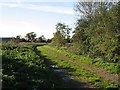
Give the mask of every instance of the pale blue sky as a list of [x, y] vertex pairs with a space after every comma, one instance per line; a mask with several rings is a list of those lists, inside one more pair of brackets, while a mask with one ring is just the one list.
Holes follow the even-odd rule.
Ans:
[[77, 16], [73, 8], [74, 8], [75, 1], [74, 3], [73, 1], [67, 2], [68, 1], [64, 2], [47, 2], [48, 0], [45, 2], [32, 2], [31, 0], [28, 2], [20, 2], [24, 0], [11, 0], [11, 2], [0, 2], [0, 37], [11, 37], [11, 36], [15, 37], [17, 35], [22, 35], [24, 37], [26, 33], [32, 32], [36, 32], [38, 37], [42, 35], [43, 35], [47, 38], [51, 38], [53, 37], [53, 33], [57, 30], [55, 30], [55, 26], [58, 22], [65, 23], [71, 27], [73, 28], [74, 26], [75, 21], [77, 17]]

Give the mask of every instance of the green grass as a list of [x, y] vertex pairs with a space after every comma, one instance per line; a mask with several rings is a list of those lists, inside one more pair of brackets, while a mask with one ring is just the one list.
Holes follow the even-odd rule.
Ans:
[[63, 68], [70, 68], [74, 69], [74, 71], [69, 73], [70, 75], [77, 79], [80, 78], [82, 78], [84, 82], [85, 81], [90, 82], [91, 83], [97, 87], [106, 88], [110, 87], [115, 88], [117, 87], [117, 85], [104, 80], [104, 79], [100, 77], [93, 73], [89, 72], [89, 71], [84, 69], [81, 67], [74, 65], [73, 64], [63, 60], [59, 57], [57, 57], [57, 54], [60, 54], [58, 52], [64, 53], [65, 51], [62, 52], [61, 50], [57, 50], [48, 46], [41, 46], [43, 47], [38, 47], [38, 51], [39, 49], [42, 53], [44, 55], [48, 58], [55, 62], [57, 65]]
[[120, 67], [119, 69], [120, 65], [120, 64], [118, 64], [110, 62], [106, 62], [102, 60], [97, 59], [93, 59], [89, 57], [86, 57], [81, 55], [77, 55], [71, 52], [70, 52], [67, 50], [60, 48], [55, 48], [48, 46], [44, 46], [44, 48], [48, 49], [61, 53], [66, 56], [67, 56], [72, 59], [77, 61], [80, 62], [88, 64], [93, 65], [97, 67], [103, 68], [110, 72], [111, 73], [117, 74], [120, 73]]

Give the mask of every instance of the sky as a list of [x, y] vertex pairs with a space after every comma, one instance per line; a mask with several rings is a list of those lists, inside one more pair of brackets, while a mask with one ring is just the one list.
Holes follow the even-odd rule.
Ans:
[[[48, 39], [52, 38], [53, 37], [53, 33], [56, 32], [55, 25], [60, 22], [62, 23], [66, 23], [64, 24], [69, 25], [70, 29], [71, 27], [73, 32], [74, 29], [76, 20], [77, 20], [78, 16], [76, 12], [74, 10], [76, 2], [80, 1], [83, 2], [91, 2], [92, 0], [0, 0], [0, 37], [16, 37], [17, 35], [21, 35], [23, 38], [27, 33], [31, 32], [35, 32], [37, 35], [37, 37], [41, 37], [39, 36], [43, 35]], [[104, 0], [107, 1], [118, 1], [116, 0]], [[95, 1], [102, 1], [100, 0], [93, 0]], [[72, 36], [72, 33], [71, 34]]]
[[69, 25], [69, 27], [74, 28], [75, 24], [76, 16], [77, 16], [75, 11], [74, 10], [75, 3], [78, 1], [72, 0], [36, 0], [0, 0], [0, 37], [17, 37], [15, 36], [20, 35], [23, 37], [27, 34], [25, 33], [34, 32], [38, 35], [36, 36], [39, 37], [42, 35], [43, 35], [48, 39], [52, 38], [53, 37], [53, 33], [56, 32], [55, 25], [59, 22], [64, 23], [67, 25]]

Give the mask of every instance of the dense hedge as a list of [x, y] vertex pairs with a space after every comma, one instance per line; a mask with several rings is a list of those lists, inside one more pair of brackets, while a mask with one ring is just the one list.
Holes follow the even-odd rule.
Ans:
[[86, 55], [97, 58], [96, 57], [104, 59], [106, 61], [119, 62], [120, 58], [120, 18], [119, 20], [120, 15], [119, 10], [120, 12], [120, 2], [118, 3], [106, 2], [89, 2], [84, 3], [80, 2], [76, 5], [76, 10], [79, 12], [80, 16], [82, 12], [83, 16], [79, 19], [77, 20], [76, 25], [76, 26], [73, 37], [72, 38], [73, 46], [69, 48], [72, 52], [74, 52], [78, 54]]

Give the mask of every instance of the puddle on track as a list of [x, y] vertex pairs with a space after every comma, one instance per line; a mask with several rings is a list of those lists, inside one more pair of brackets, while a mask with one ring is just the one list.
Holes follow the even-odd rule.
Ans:
[[70, 76], [65, 74], [66, 73], [70, 71], [72, 71], [72, 70], [65, 68], [60, 68], [59, 66], [55, 65], [50, 65], [50, 66], [53, 70], [54, 72], [58, 72], [60, 74], [58, 76], [64, 80], [65, 81], [75, 80], [74, 79], [74, 78]]

